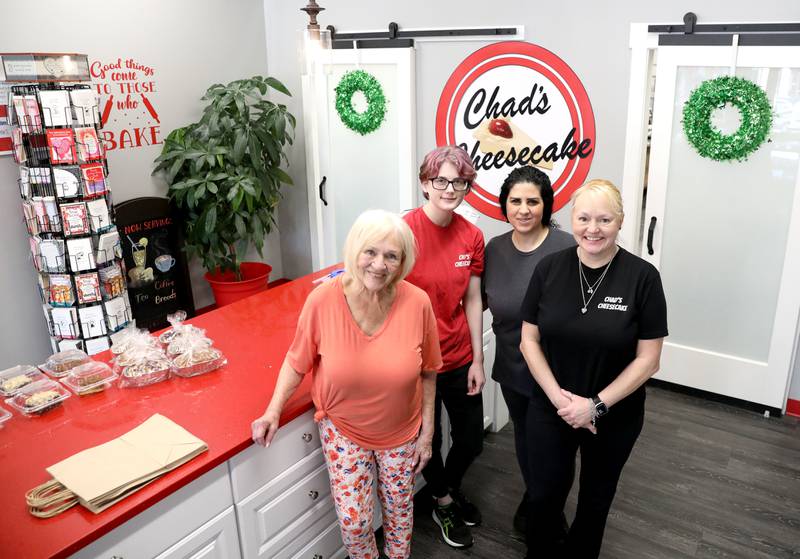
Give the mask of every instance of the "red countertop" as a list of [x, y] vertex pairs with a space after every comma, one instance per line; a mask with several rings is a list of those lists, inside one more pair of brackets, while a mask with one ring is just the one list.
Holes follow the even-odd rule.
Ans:
[[[0, 472], [2, 503], [0, 510], [0, 557], [30, 558], [65, 557], [75, 552], [251, 445], [250, 424], [265, 408], [271, 396], [280, 367], [293, 337], [298, 316], [307, 295], [313, 287], [312, 281], [330, 270], [323, 270], [195, 318], [189, 322], [204, 329], [228, 360], [228, 365], [218, 371], [191, 378], [176, 378], [143, 388], [111, 388], [101, 393], [80, 397], [73, 394], [61, 406], [38, 417], [26, 417], [12, 409], [13, 416], [0, 431]], [[28, 513], [24, 495], [28, 490], [51, 479], [44, 469], [84, 449], [115, 439], [155, 413], [165, 415], [207, 443], [208, 451], [97, 515], [79, 505], [53, 518], [39, 520]], [[310, 379], [305, 379], [284, 410], [282, 424], [290, 421], [311, 408]], [[110, 358], [108, 353], [94, 358]]]

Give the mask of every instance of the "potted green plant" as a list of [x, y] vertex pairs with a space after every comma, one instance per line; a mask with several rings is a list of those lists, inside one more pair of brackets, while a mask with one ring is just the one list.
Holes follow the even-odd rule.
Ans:
[[[281, 184], [292, 184], [291, 178], [280, 167], [282, 162], [289, 163], [283, 149], [292, 142], [296, 120], [283, 104], [277, 104], [264, 97], [270, 88], [290, 97], [288, 89], [275, 78], [256, 76], [252, 78], [233, 81], [226, 85], [213, 84], [202, 98], [207, 104], [199, 121], [174, 130], [167, 137], [153, 173], [162, 172], [168, 185], [168, 196], [183, 220], [187, 257], [200, 257], [207, 271], [206, 278], [211, 284], [218, 305], [223, 305], [265, 288], [271, 268], [268, 264], [241, 262], [251, 245], [262, 255], [265, 236], [276, 226], [275, 214], [281, 195]], [[224, 291], [234, 291], [232, 298]]]

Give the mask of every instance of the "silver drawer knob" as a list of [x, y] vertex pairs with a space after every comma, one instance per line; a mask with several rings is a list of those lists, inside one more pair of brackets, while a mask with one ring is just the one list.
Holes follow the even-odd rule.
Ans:
[[313, 500], [315, 500], [318, 498], [319, 494], [319, 492], [315, 490], [311, 490], [308, 492], [308, 496]]
[[307, 442], [305, 443], [311, 442], [312, 438], [313, 438], [312, 434], [308, 433], [304, 433], [302, 436], [303, 441]]

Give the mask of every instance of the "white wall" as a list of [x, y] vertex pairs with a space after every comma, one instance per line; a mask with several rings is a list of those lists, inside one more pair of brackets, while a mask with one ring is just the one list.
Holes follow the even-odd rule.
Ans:
[[[628, 30], [631, 23], [681, 23], [685, 12], [695, 11], [700, 23], [797, 21], [800, 15], [796, 1], [764, 0], [756, 5], [746, 0], [708, 0], [704, 2], [681, 0], [665, 3], [618, 0], [603, 2], [576, 0], [572, 2], [524, 2], [509, 0], [480, 1], [474, 0], [445, 1], [415, 0], [393, 3], [370, 0], [321, 1], [326, 10], [318, 16], [322, 26], [333, 25], [341, 32], [386, 29], [392, 20], [404, 28], [525, 25], [525, 39], [551, 50], [568, 63], [583, 82], [592, 103], [597, 129], [596, 149], [590, 176], [607, 178], [620, 185], [623, 167], [629, 69]], [[436, 105], [444, 84], [454, 68], [468, 54], [484, 44], [475, 42], [434, 43], [417, 42], [417, 134], [418, 160], [435, 145], [434, 124]], [[297, 183], [283, 204], [281, 214], [281, 241], [284, 271], [291, 278], [311, 271], [304, 161], [304, 140], [301, 132], [290, 156], [292, 163], [290, 173]], [[305, 4], [300, 1], [264, 0], [267, 20], [267, 49], [270, 72], [289, 86], [292, 91], [300, 91], [300, 76], [297, 58], [297, 32], [307, 24], [307, 16], [298, 10]], [[488, 238], [506, 230], [504, 224], [482, 217], [480, 225]], [[800, 371], [796, 371], [790, 397], [800, 399]], [[568, 214], [563, 210], [554, 217], [568, 230]], [[297, 98], [291, 103], [297, 115], [301, 113], [301, 100]]]
[[[262, 0], [187, 0], [119, 2], [92, 0], [76, 3], [30, 0], [3, 4], [3, 27], [0, 52], [78, 52], [88, 54], [90, 61], [132, 58], [154, 68], [157, 91], [149, 96], [160, 117], [162, 139], [170, 130], [198, 119], [201, 110], [200, 98], [210, 84], [266, 73], [264, 14]], [[0, 231], [4, 260], [0, 266], [0, 313], [3, 323], [0, 339], [0, 369], [19, 363], [41, 362], [51, 352], [28, 246], [27, 235], [21, 219], [20, 201], [16, 185], [17, 167], [10, 156], [0, 157]], [[162, 182], [150, 176], [160, 145], [109, 152], [109, 181], [115, 203], [141, 196], [164, 196], [167, 190]], [[199, 308], [214, 301], [202, 277], [203, 270], [196, 263], [192, 268], [195, 301]], [[273, 277], [282, 277], [279, 237], [276, 232], [267, 239], [264, 258], [274, 266]]]

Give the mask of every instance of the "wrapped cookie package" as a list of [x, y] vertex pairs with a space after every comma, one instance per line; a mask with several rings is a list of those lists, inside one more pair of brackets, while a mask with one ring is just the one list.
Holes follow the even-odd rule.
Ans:
[[6, 404], [16, 409], [27, 416], [35, 416], [40, 415], [60, 405], [63, 400], [67, 399], [70, 395], [69, 391], [56, 381], [49, 379], [45, 379], [31, 383], [16, 393], [13, 397], [6, 399]]
[[158, 338], [166, 347], [166, 352], [174, 364], [174, 374], [183, 377], [192, 377], [213, 371], [227, 364], [227, 359], [219, 350], [213, 347], [213, 341], [206, 336], [204, 330], [183, 322], [186, 315], [182, 310], [169, 316], [168, 321], [173, 325]]
[[59, 378], [66, 376], [72, 369], [80, 365], [93, 361], [84, 351], [74, 349], [70, 349], [56, 353], [49, 357], [45, 363], [39, 366], [40, 369], [52, 377]]
[[113, 381], [119, 377], [107, 364], [99, 362], [92, 362], [74, 368], [68, 375], [59, 380], [76, 394], [80, 396], [100, 392], [111, 386]]
[[10, 397], [17, 393], [26, 386], [36, 381], [48, 378], [35, 367], [28, 365], [18, 365], [0, 372], [0, 392], [3, 396]]
[[112, 347], [112, 352], [116, 354], [113, 360], [114, 366], [113, 372], [119, 376], [119, 386], [124, 388], [145, 386], [167, 380], [171, 375], [173, 366], [156, 339], [145, 330], [128, 329], [122, 337], [117, 339]]

